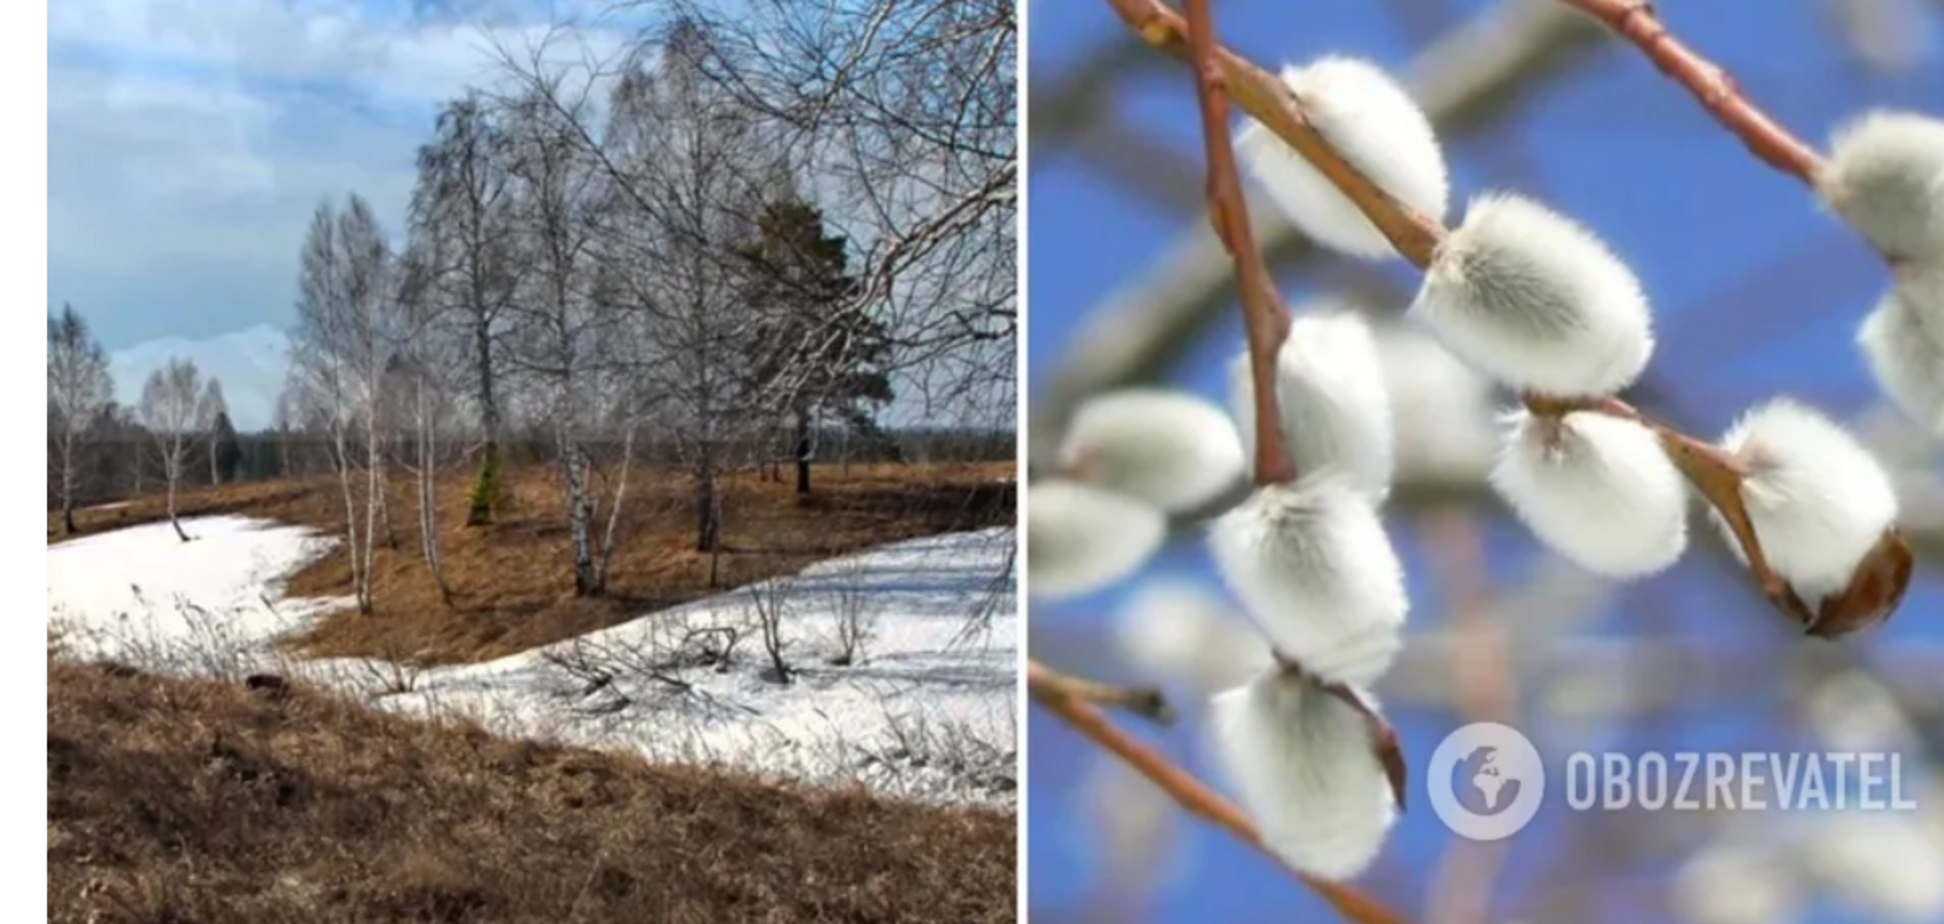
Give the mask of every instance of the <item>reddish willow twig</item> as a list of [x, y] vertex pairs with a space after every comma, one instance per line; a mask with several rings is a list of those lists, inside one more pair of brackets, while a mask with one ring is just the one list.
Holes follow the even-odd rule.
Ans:
[[[1526, 407], [1536, 415], [1558, 416], [1575, 411], [1592, 411], [1635, 420], [1655, 431], [1663, 447], [1692, 486], [1721, 515], [1741, 549], [1758, 588], [1769, 602], [1812, 634], [1834, 636], [1879, 622], [1895, 610], [1908, 586], [1915, 560], [1911, 548], [1894, 527], [1871, 552], [1844, 593], [1824, 598], [1812, 609], [1769, 564], [1753, 528], [1741, 488], [1748, 473], [1738, 459], [1716, 447], [1644, 414], [1616, 398], [1564, 401], [1525, 395]], [[1292, 147], [1353, 202], [1404, 258], [1422, 270], [1432, 262], [1447, 232], [1439, 221], [1410, 209], [1355, 169], [1309, 121], [1300, 102], [1278, 78], [1219, 44], [1210, 51], [1236, 104]], [[1191, 24], [1158, 0], [1105, 0], [1148, 45], [1178, 58], [1188, 59], [1193, 49]], [[1562, 0], [1590, 10], [1617, 4], [1629, 8], [1623, 18], [1652, 52], [1675, 61], [1699, 60], [1661, 32], [1640, 25], [1631, 0]], [[1716, 95], [1710, 109], [1717, 117], [1752, 132], [1760, 125], [1774, 126], [1744, 102], [1731, 105]], [[1671, 73], [1706, 72], [1690, 62]], [[1715, 67], [1716, 81], [1727, 85]]]
[[1270, 850], [1244, 812], [1167, 758], [1116, 728], [1098, 706], [1074, 694], [1074, 681], [1034, 661], [1028, 661], [1028, 690], [1033, 700], [1084, 737], [1110, 753], [1142, 775], [1189, 812], [1226, 831], [1276, 862], [1353, 924], [1404, 924], [1403, 919], [1351, 885], [1316, 879], [1289, 866]]
[[1717, 122], [1741, 139], [1751, 153], [1766, 164], [1813, 187], [1823, 161], [1819, 154], [1753, 104], [1739, 89], [1726, 70], [1693, 51], [1665, 28], [1650, 0], [1558, 0], [1599, 20], [1609, 29], [1637, 46], [1665, 75], [1685, 87]]
[[1170, 724], [1176, 719], [1172, 708], [1159, 688], [1122, 686], [1075, 677], [1035, 663], [1034, 669], [1042, 685], [1068, 698], [1098, 706], [1116, 708], [1163, 725]]
[[1235, 264], [1250, 357], [1256, 435], [1255, 484], [1264, 485], [1293, 481], [1298, 473], [1284, 446], [1274, 378], [1277, 353], [1292, 321], [1254, 241], [1230, 137], [1227, 78], [1217, 61], [1214, 31], [1207, 0], [1189, 0], [1188, 9], [1192, 24], [1191, 50], [1206, 153], [1206, 189], [1212, 227]]

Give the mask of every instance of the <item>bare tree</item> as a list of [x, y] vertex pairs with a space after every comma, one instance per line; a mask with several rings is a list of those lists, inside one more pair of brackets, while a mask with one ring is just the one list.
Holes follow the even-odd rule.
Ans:
[[80, 457], [90, 428], [109, 403], [113, 389], [105, 351], [72, 305], [64, 305], [59, 317], [50, 320], [48, 333], [47, 383], [49, 407], [50, 442], [54, 451], [64, 532], [74, 534], [74, 503], [80, 480]]
[[766, 580], [750, 586], [748, 590], [751, 613], [758, 624], [765, 651], [770, 661], [769, 679], [778, 684], [793, 684], [795, 674], [784, 655], [788, 645], [784, 630], [788, 607], [789, 592], [783, 583], [775, 580]]
[[234, 431], [229, 422], [227, 403], [219, 380], [213, 377], [206, 381], [198, 398], [196, 409], [196, 421], [199, 429], [206, 433], [205, 442], [210, 469], [210, 485], [222, 484], [221, 464], [225, 441], [219, 431], [219, 423], [228, 429], [229, 448], [234, 450]]
[[482, 525], [490, 521], [497, 498], [502, 420], [501, 341], [518, 287], [515, 263], [510, 140], [490, 101], [474, 91], [448, 103], [439, 115], [433, 141], [419, 149], [418, 176], [409, 211], [409, 226], [414, 239], [427, 245], [426, 296], [441, 319], [465, 340], [468, 361], [465, 365], [484, 438], [481, 473], [475, 484], [469, 524]]
[[163, 366], [151, 373], [144, 386], [140, 406], [140, 420], [149, 432], [162, 466], [167, 492], [166, 508], [168, 517], [178, 536], [185, 543], [192, 539], [183, 529], [177, 516], [177, 498], [178, 488], [198, 430], [197, 408], [201, 390], [200, 374], [192, 361], [171, 357]]
[[403, 405], [385, 414], [388, 419], [407, 423], [409, 449], [403, 453], [404, 465], [414, 476], [419, 528], [423, 557], [446, 605], [453, 605], [452, 590], [443, 569], [437, 514], [437, 477], [441, 454], [440, 431], [450, 418], [453, 405], [450, 386], [453, 379], [452, 340], [439, 336], [437, 308], [431, 301], [431, 285], [436, 259], [421, 248], [408, 250], [400, 262], [396, 297], [390, 302], [396, 317], [389, 327], [396, 333], [385, 378], [396, 387], [386, 389], [393, 405]]
[[585, 443], [590, 417], [590, 398], [604, 359], [603, 335], [613, 316], [596, 299], [593, 285], [601, 185], [579, 128], [572, 123], [581, 114], [555, 107], [553, 98], [537, 92], [510, 101], [508, 115], [515, 211], [521, 232], [518, 243], [526, 286], [518, 314], [519, 333], [512, 356], [522, 371], [542, 388], [565, 488], [576, 595], [589, 596], [602, 593], [593, 532], [594, 502], [589, 483], [591, 465]]
[[810, 192], [835, 230], [852, 243], [858, 302], [874, 306], [895, 345], [890, 366], [932, 414], [948, 406], [981, 411], [1009, 421], [1013, 406], [1016, 320], [1016, 6], [1011, 0], [876, 0], [834, 8], [777, 0], [755, 0], [730, 12], [714, 4], [675, 0], [676, 14], [703, 24], [714, 39], [704, 76], [778, 130], [780, 141], [817, 180]]
[[[299, 325], [293, 341], [292, 371], [330, 412], [327, 425], [346, 510], [346, 532], [355, 596], [361, 613], [372, 611], [370, 575], [384, 491], [382, 428], [379, 396], [386, 358], [388, 301], [394, 297], [392, 256], [367, 202], [353, 193], [340, 213], [324, 202], [316, 210], [304, 244], [300, 274]], [[362, 481], [364, 526], [361, 533], [355, 483]]]

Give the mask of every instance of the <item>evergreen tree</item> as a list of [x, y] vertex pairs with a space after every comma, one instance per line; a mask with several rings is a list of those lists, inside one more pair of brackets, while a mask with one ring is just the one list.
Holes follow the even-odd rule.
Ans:
[[795, 196], [768, 204], [757, 221], [758, 239], [737, 249], [747, 268], [746, 293], [757, 315], [746, 387], [793, 422], [798, 495], [810, 493], [815, 428], [823, 416], [832, 416], [859, 433], [875, 434], [872, 406], [888, 403], [893, 397], [886, 366], [891, 347], [884, 325], [856, 301], [862, 285], [848, 273], [847, 239], [827, 232], [819, 208]]

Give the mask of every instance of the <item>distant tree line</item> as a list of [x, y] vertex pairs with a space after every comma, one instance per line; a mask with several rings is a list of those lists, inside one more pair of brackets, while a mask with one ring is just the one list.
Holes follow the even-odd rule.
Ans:
[[[244, 444], [232, 423], [220, 381], [203, 377], [192, 361], [172, 357], [145, 380], [140, 401], [133, 408], [118, 404], [106, 352], [85, 320], [71, 305], [66, 305], [49, 320], [47, 343], [49, 509], [61, 512], [63, 532], [75, 532], [74, 511], [79, 507], [132, 495], [157, 487], [166, 492], [169, 517], [175, 522], [177, 492], [185, 484], [221, 484], [241, 477], [246, 459]], [[188, 539], [177, 522], [177, 534]]]

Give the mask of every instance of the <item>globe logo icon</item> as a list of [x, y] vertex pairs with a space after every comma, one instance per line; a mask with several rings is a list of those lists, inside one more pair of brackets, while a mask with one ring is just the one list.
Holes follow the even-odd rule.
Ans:
[[1544, 769], [1538, 754], [1529, 740], [1511, 727], [1496, 723], [1471, 723], [1449, 734], [1432, 754], [1429, 771], [1423, 775], [1434, 812], [1453, 832], [1472, 840], [1495, 841], [1511, 836], [1532, 820], [1543, 798]]
[[1495, 815], [1505, 811], [1516, 802], [1524, 784], [1517, 777], [1507, 778], [1504, 766], [1497, 761], [1498, 753], [1496, 748], [1483, 746], [1474, 749], [1456, 765], [1451, 784], [1461, 806], [1471, 813], [1483, 816]]

